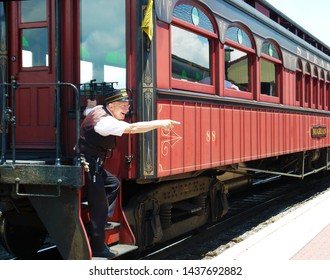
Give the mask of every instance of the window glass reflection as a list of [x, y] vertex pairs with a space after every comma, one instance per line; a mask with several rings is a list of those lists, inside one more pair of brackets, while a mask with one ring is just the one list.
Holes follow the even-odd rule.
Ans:
[[48, 66], [48, 28], [31, 28], [27, 29], [22, 29], [22, 67]]
[[172, 77], [178, 79], [185, 80], [193, 82], [198, 82], [207, 84], [211, 84], [210, 75], [210, 57], [209, 50], [210, 48], [208, 39], [199, 35], [193, 33], [174, 26], [172, 26]]
[[80, 14], [81, 31], [80, 50], [80, 83], [86, 83], [93, 79], [99, 82], [118, 82], [118, 87], [126, 87], [126, 54], [125, 9], [125, 1], [121, 0], [96, 0], [92, 1], [88, 0], [81, 0], [80, 5], [81, 9]]
[[46, 19], [46, 0], [30, 0], [28, 1], [21, 1], [21, 22], [28, 22], [45, 21]]

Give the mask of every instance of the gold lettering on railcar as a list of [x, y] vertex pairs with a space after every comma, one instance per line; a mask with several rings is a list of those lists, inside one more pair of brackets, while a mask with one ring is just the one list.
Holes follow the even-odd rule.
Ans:
[[323, 126], [316, 126], [311, 128], [311, 134], [312, 138], [317, 138], [326, 137], [327, 135], [327, 127]]
[[298, 55], [302, 55], [302, 49], [299, 47], [297, 47], [297, 53]]
[[216, 131], [212, 131], [212, 142], [215, 142], [216, 140]]

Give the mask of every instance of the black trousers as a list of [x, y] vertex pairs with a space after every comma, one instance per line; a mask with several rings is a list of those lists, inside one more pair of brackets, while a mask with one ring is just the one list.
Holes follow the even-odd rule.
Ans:
[[106, 170], [101, 166], [97, 167], [95, 173], [95, 167], [96, 163], [95, 160], [87, 159], [90, 169], [90, 173], [85, 173], [85, 179], [87, 190], [87, 195], [88, 203], [90, 214], [90, 244], [93, 251], [102, 251], [104, 248], [105, 233], [104, 230], [107, 218], [112, 216], [114, 212], [116, 201], [117, 196], [119, 191], [119, 181], [116, 177]]

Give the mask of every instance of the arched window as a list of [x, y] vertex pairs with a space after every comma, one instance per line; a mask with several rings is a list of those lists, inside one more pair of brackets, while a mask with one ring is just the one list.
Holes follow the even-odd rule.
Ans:
[[171, 27], [171, 42], [172, 74], [172, 87], [175, 88], [212, 93], [214, 92], [214, 72], [212, 68], [215, 58], [215, 43], [217, 36], [214, 27], [210, 18], [206, 15], [206, 11], [199, 7], [186, 4], [178, 4], [173, 11], [173, 19]]
[[263, 43], [261, 54], [260, 65], [260, 83], [261, 95], [260, 99], [264, 101], [269, 101], [277, 103], [281, 102], [280, 101], [280, 80], [281, 64], [282, 64], [279, 53], [276, 46], [271, 42], [267, 41]]
[[304, 78], [305, 82], [305, 86], [304, 91], [305, 89], [304, 100], [304, 107], [310, 107], [311, 101], [311, 71], [309, 63], [306, 63]]
[[[226, 34], [226, 38], [224, 50], [225, 54], [224, 66], [225, 80], [224, 84], [225, 90], [225, 95], [231, 95], [238, 96], [237, 90], [246, 94], [242, 96], [245, 98], [249, 98], [246, 93], [250, 93], [250, 99], [254, 98], [253, 97], [252, 92], [252, 77], [254, 61], [254, 57], [255, 51], [251, 40], [247, 32], [241, 27], [235, 26], [228, 28]], [[228, 89], [231, 91], [226, 91]]]
[[296, 103], [296, 106], [302, 106], [303, 87], [303, 70], [302, 63], [300, 59], [297, 59], [296, 68], [296, 95], [295, 99]]
[[316, 65], [313, 70], [312, 88], [311, 103], [311, 108], [317, 108], [319, 103], [319, 97], [318, 80], [318, 71]]

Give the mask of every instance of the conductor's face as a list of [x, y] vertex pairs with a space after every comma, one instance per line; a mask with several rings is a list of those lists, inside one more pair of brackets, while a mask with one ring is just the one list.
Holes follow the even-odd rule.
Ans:
[[124, 120], [125, 117], [128, 111], [129, 111], [130, 105], [128, 101], [124, 101], [122, 102], [115, 102], [108, 104], [108, 108], [111, 113], [112, 113], [113, 117], [114, 117], [119, 120]]

